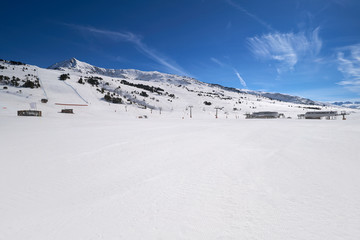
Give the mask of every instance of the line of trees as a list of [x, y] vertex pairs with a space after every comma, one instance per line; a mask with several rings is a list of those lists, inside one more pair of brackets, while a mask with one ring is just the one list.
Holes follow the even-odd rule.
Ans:
[[125, 80], [122, 80], [121, 83], [122, 84], [138, 88], [143, 89], [149, 91], [153, 93], [155, 92], [159, 94], [163, 94], [161, 93], [165, 90], [159, 87], [156, 87], [143, 84], [137, 84], [131, 83]]
[[25, 65], [27, 64], [18, 61], [14, 61], [10, 60], [11, 61], [0, 59], [0, 61], [7, 63], [11, 65]]

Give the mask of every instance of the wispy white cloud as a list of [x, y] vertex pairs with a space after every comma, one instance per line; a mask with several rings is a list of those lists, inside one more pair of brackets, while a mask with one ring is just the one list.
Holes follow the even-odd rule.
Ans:
[[231, 70], [229, 69], [232, 69], [233, 70], [236, 76], [239, 80], [241, 85], [246, 88], [247, 86], [246, 82], [245, 81], [237, 70], [230, 64], [225, 63], [217, 59], [217, 58], [212, 57], [209, 59], [218, 65], [223, 68]]
[[158, 63], [170, 70], [178, 74], [185, 75], [190, 75], [179, 66], [171, 60], [148, 46], [143, 42], [142, 37], [133, 33], [129, 32], [122, 32], [105, 30], [92, 27], [83, 26], [71, 24], [63, 24], [65, 25], [85, 32], [92, 33], [104, 36], [114, 40], [115, 41], [123, 41], [132, 43], [139, 52]]
[[241, 85], [246, 88], [247, 86], [246, 82], [245, 81], [241, 76], [237, 70], [235, 68], [234, 71], [237, 77], [240, 81]]
[[337, 84], [345, 87], [345, 88], [354, 92], [360, 93], [360, 44], [355, 44], [357, 45], [353, 45], [345, 47], [344, 47], [338, 50], [337, 55], [338, 66], [338, 70], [343, 74], [344, 78], [343, 80], [337, 83]]
[[239, 4], [232, 0], [225, 0], [228, 4], [239, 10], [247, 15], [251, 18], [267, 28], [267, 29], [272, 31], [273, 30], [271, 26], [267, 23], [254, 14], [250, 12], [243, 7]]
[[221, 67], [223, 67], [227, 64], [225, 64], [216, 58], [212, 57], [211, 56], [210, 60], [217, 64]]
[[277, 62], [277, 68], [278, 74], [289, 70], [293, 70], [295, 65], [297, 64], [299, 60], [305, 57], [316, 57], [319, 53], [321, 49], [322, 45], [322, 41], [319, 37], [319, 28], [316, 29], [307, 33], [303, 32], [295, 33], [292, 32], [288, 33], [282, 33], [276, 32], [263, 35], [259, 37], [259, 36], [252, 37], [247, 39], [250, 49], [256, 57], [265, 60], [273, 60]]

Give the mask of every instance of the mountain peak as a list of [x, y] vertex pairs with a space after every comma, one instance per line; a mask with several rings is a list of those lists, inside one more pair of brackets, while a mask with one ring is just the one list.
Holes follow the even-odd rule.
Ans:
[[82, 73], [94, 71], [94, 69], [95, 67], [87, 63], [81, 61], [73, 57], [67, 60], [60, 62], [54, 64], [48, 67], [48, 69], [58, 69], [60, 70], [71, 69], [75, 71], [82, 72]]
[[72, 63], [73, 63], [77, 64], [75, 63], [80, 62], [79, 60], [73, 57], [70, 59], [66, 61], [68, 61]]
[[155, 71], [144, 71], [133, 69], [107, 69], [94, 66], [85, 62], [83, 62], [75, 58], [72, 58], [52, 65], [47, 69], [53, 69], [67, 71], [69, 70], [85, 74], [95, 74], [126, 79], [140, 80], [147, 81], [167, 82], [179, 85], [179, 84], [184, 85], [190, 84], [192, 82], [198, 82], [198, 81], [189, 77], [180, 76], [172, 74], [163, 73]]

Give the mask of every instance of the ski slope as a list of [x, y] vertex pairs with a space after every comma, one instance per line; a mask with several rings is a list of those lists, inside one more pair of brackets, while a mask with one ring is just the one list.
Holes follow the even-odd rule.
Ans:
[[56, 80], [59, 76], [59, 72], [55, 72], [49, 71], [45, 69], [38, 68], [38, 75], [42, 82], [43, 83], [42, 88], [45, 90], [47, 97], [52, 100], [50, 101], [64, 103], [64, 101], [66, 101], [65, 103], [73, 103], [86, 104], [87, 102], [78, 92], [74, 87], [65, 81], [54, 81], [55, 78]]

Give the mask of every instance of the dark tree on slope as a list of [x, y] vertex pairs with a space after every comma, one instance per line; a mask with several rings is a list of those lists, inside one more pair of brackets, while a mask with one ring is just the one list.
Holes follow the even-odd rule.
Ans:
[[35, 86], [34, 82], [27, 80], [22, 86], [22, 87], [29, 88], [34, 88]]
[[117, 104], [122, 104], [122, 99], [121, 98], [113, 97], [112, 99], [112, 103]]
[[122, 103], [122, 99], [117, 97], [112, 97], [111, 98], [110, 93], [108, 93], [104, 95], [104, 100], [108, 102], [116, 104], [120, 104]]
[[61, 74], [59, 78], [59, 79], [63, 81], [67, 79], [70, 79], [70, 75], [68, 74]]
[[105, 101], [110, 102], [111, 102], [112, 99], [110, 95], [108, 94], [110, 93], [104, 95], [104, 97]]
[[20, 87], [29, 88], [36, 88], [40, 87], [40, 85], [38, 81], [33, 82], [29, 80], [28, 80]]
[[140, 96], [147, 97], [149, 96], [146, 92], [142, 91], [140, 94]]
[[93, 86], [98, 86], [100, 82], [102, 79], [103, 78], [97, 77], [91, 77], [93, 76], [86, 78], [87, 82]]

